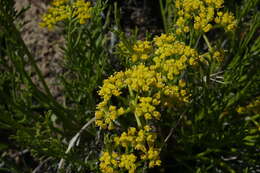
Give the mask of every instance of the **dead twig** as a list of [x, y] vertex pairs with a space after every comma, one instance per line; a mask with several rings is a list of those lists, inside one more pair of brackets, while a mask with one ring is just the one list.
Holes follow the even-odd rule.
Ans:
[[[79, 137], [85, 129], [95, 121], [95, 117], [91, 118], [93, 119], [89, 119], [91, 120], [87, 122], [80, 130], [70, 141], [66, 151], [65, 154], [68, 154], [73, 147], [74, 147], [77, 142], [79, 138]], [[65, 161], [65, 160], [66, 159], [62, 158], [59, 163], [58, 166], [57, 172], [61, 172], [59, 171], [64, 167]]]

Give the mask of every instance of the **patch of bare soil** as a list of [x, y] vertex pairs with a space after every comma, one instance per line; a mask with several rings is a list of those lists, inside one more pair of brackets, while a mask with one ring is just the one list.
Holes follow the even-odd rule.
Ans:
[[62, 70], [59, 64], [62, 57], [61, 50], [60, 52], [60, 47], [64, 42], [63, 38], [58, 33], [54, 31], [50, 31], [44, 28], [41, 28], [38, 24], [41, 20], [42, 14], [46, 11], [48, 2], [47, 1], [29, 0], [16, 0], [16, 9], [18, 10], [30, 6], [30, 8], [24, 13], [23, 20], [26, 24], [23, 26], [21, 31], [22, 37], [29, 48], [31, 52], [34, 56], [38, 66], [42, 72], [45, 79], [54, 97], [58, 97], [60, 94], [60, 89], [57, 83], [57, 76]]

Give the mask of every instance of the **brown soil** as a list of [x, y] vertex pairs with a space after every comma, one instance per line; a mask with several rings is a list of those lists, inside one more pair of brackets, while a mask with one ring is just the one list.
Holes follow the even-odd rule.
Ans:
[[39, 27], [38, 23], [41, 21], [42, 14], [46, 11], [47, 7], [47, 2], [45, 1], [20, 0], [16, 0], [16, 8], [17, 10], [28, 7], [30, 4], [30, 8], [24, 13], [23, 20], [26, 24], [22, 28], [21, 33], [24, 40], [26, 44], [29, 48], [31, 52], [34, 56], [38, 66], [42, 72], [45, 79], [54, 97], [60, 96], [60, 89], [57, 84], [57, 76], [61, 71], [59, 63], [62, 57], [61, 50], [60, 52], [60, 47], [64, 42], [62, 37], [58, 33], [54, 31], [50, 31], [46, 29]]

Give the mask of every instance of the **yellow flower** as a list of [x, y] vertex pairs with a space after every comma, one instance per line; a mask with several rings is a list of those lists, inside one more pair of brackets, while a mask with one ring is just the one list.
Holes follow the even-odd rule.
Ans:
[[135, 62], [139, 60], [147, 60], [149, 57], [150, 52], [152, 51], [152, 47], [151, 42], [147, 41], [141, 41], [139, 39], [133, 47], [134, 53], [131, 58], [132, 62]]
[[128, 129], [128, 135], [135, 135], [136, 131], [136, 128], [134, 127], [132, 127]]
[[99, 160], [100, 160], [99, 169], [100, 167], [101, 172], [106, 173], [116, 173], [119, 172], [112, 167], [116, 167], [118, 166], [118, 162], [117, 159], [118, 155], [117, 153], [113, 153], [112, 156], [107, 152], [103, 152]]
[[245, 108], [240, 106], [241, 107], [238, 107], [236, 111], [240, 114], [244, 113], [245, 112]]
[[73, 9], [76, 11], [73, 13], [73, 17], [76, 17], [78, 20], [80, 24], [85, 24], [87, 20], [87, 19], [91, 18], [91, 13], [92, 9], [91, 4], [88, 0], [87, 2], [84, 0], [77, 0], [73, 5]]
[[217, 13], [218, 17], [215, 18], [215, 22], [223, 26], [226, 31], [232, 31], [236, 28], [237, 22], [235, 19], [234, 15], [232, 13], [228, 12], [225, 13], [219, 12]]
[[211, 30], [212, 26], [211, 24], [207, 24], [203, 29], [204, 32], [207, 32]]
[[67, 0], [54, 0], [54, 2], [53, 0], [51, 4], [54, 6], [59, 6], [67, 3], [69, 1]]
[[221, 26], [225, 28], [226, 31], [233, 31], [236, 26], [236, 22], [232, 16], [234, 16], [230, 13], [228, 13], [228, 15], [223, 14], [223, 12], [219, 11], [223, 6], [224, 0], [185, 0], [179, 1], [179, 0], [175, 2], [175, 5], [178, 10], [177, 14], [178, 18], [177, 17], [176, 25], [178, 29], [176, 29], [176, 34], [178, 35], [182, 33], [183, 32], [188, 32], [190, 31], [189, 24], [193, 25], [193, 29], [205, 32], [209, 32], [213, 27], [214, 26], [213, 22], [215, 21], [217, 24], [221, 24]]
[[46, 27], [49, 29], [53, 29], [56, 24], [62, 21], [69, 19], [74, 18], [74, 17], [78, 19], [77, 21], [81, 24], [85, 24], [87, 20], [87, 19], [91, 18], [91, 13], [92, 9], [90, 1], [86, 2], [83, 0], [78, 0], [72, 3], [68, 0], [55, 0], [50, 4], [52, 5], [48, 10], [42, 17], [42, 22], [41, 22], [38, 24], [42, 27]]
[[125, 169], [130, 171], [128, 172], [132, 171], [131, 172], [135, 171], [136, 167], [135, 162], [137, 158], [134, 154], [124, 154], [121, 156], [121, 160], [119, 166], [121, 168], [125, 168]]
[[180, 81], [179, 79], [179, 86], [182, 88], [184, 88], [186, 85], [185, 81], [181, 79]]
[[145, 127], [144, 125], [144, 130], [148, 132], [151, 131], [152, 128], [148, 125], [146, 125]]

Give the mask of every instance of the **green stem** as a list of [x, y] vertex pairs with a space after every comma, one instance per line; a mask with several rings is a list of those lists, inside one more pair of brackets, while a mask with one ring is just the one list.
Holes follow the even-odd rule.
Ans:
[[137, 122], [138, 127], [141, 128], [142, 126], [141, 122], [138, 116], [135, 114], [135, 118]]
[[204, 34], [203, 33], [203, 37], [208, 47], [210, 52], [213, 51], [212, 47], [206, 35]]
[[160, 2], [160, 9], [163, 21], [164, 29], [167, 34], [168, 31], [167, 22], [165, 14], [165, 9], [164, 9], [162, 0], [158, 1]]
[[[135, 110], [133, 109], [135, 108], [137, 103], [137, 99], [134, 94], [130, 86], [128, 86], [129, 91], [130, 95], [131, 102], [130, 103], [131, 110]], [[140, 119], [141, 118], [137, 117], [139, 116], [134, 113], [137, 124], [140, 129], [142, 126]]]
[[197, 49], [199, 42], [201, 38], [201, 35], [203, 34], [199, 34], [197, 38], [196, 36], [197, 39], [195, 43], [195, 44], [194, 48]]
[[117, 2], [115, 2], [114, 5], [114, 14], [115, 24], [120, 32], [121, 30], [122, 32], [122, 30], [120, 23], [120, 19], [121, 21], [120, 16], [120, 11], [119, 11]]

